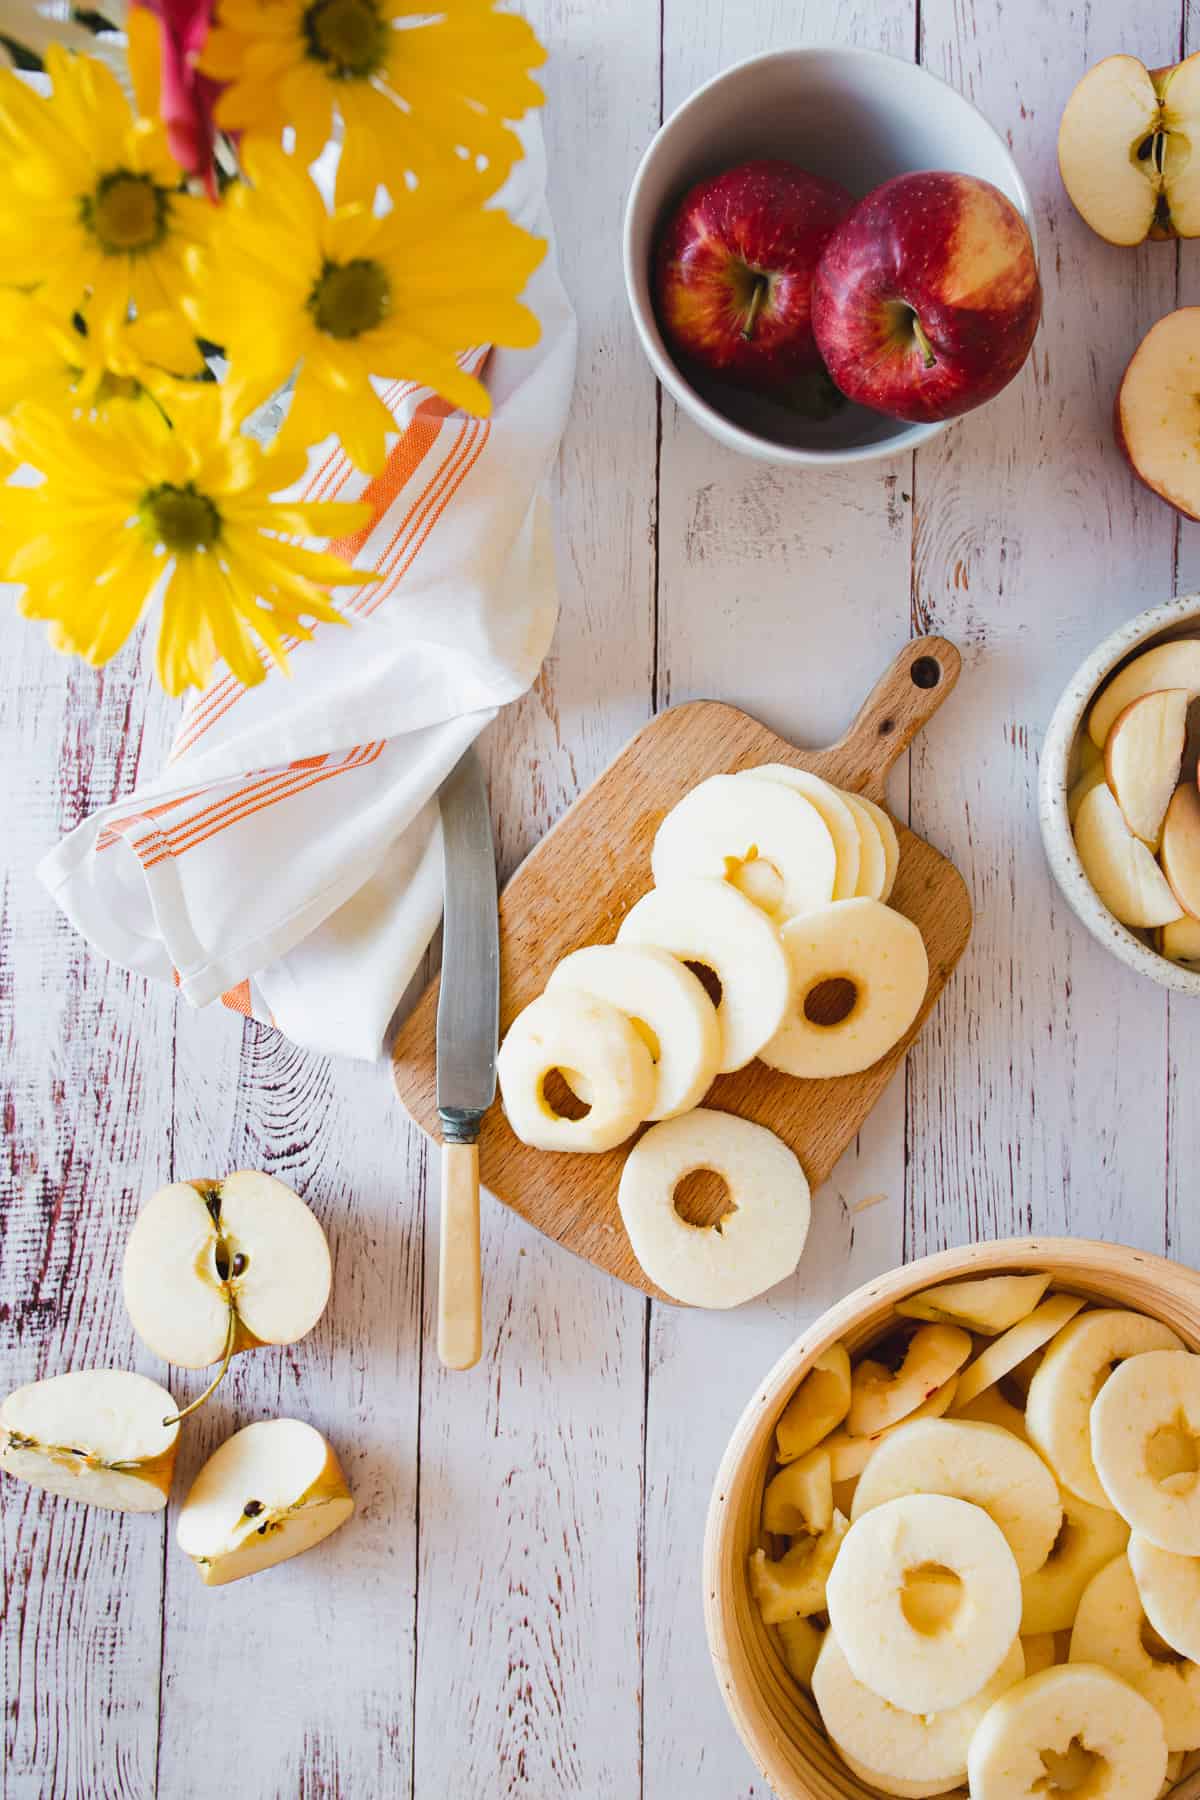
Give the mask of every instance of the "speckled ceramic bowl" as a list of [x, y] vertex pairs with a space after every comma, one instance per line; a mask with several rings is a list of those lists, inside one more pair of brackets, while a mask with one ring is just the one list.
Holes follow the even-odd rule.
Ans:
[[1119, 921], [1103, 905], [1085, 873], [1076, 850], [1068, 813], [1067, 794], [1077, 771], [1078, 742], [1091, 701], [1108, 679], [1134, 655], [1167, 638], [1200, 635], [1200, 594], [1190, 594], [1145, 611], [1117, 629], [1085, 660], [1068, 684], [1051, 718], [1043, 747], [1039, 776], [1039, 810], [1042, 835], [1050, 868], [1067, 901], [1088, 930], [1120, 960], [1163, 987], [1200, 998], [1200, 973], [1170, 962]]

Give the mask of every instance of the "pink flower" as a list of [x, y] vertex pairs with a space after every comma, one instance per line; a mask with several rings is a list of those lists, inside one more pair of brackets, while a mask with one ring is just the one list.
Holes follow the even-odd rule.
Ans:
[[[210, 197], [216, 198], [213, 109], [221, 84], [198, 71], [195, 65], [205, 41], [215, 8], [215, 0], [135, 0], [129, 19], [130, 57], [140, 102], [150, 111], [149, 94], [154, 91], [173, 157], [187, 173], [202, 177]], [[148, 35], [137, 26], [138, 14], [152, 14], [158, 21], [158, 68], [154, 72], [140, 65], [149, 49]]]

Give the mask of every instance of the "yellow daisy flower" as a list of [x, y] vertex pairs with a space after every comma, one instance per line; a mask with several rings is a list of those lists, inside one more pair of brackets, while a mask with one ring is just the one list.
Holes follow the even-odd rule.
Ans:
[[[0, 137], [5, 151], [6, 202], [0, 214], [0, 265], [6, 285], [40, 288], [48, 303], [64, 316], [85, 308], [92, 327], [102, 334], [124, 323], [131, 304], [138, 314], [171, 315], [187, 287], [187, 251], [206, 242], [214, 208], [180, 191], [181, 171], [168, 152], [161, 121], [134, 118], [113, 73], [97, 60], [50, 46], [45, 57], [54, 92], [45, 98], [8, 71], [0, 71]], [[187, 355], [183, 330], [176, 356]]]
[[42, 412], [22, 417], [21, 449], [46, 477], [40, 488], [4, 488], [0, 494], [0, 539], [18, 546], [4, 558], [2, 577], [27, 585], [19, 606], [26, 616], [52, 621], [52, 641], [98, 665], [120, 649], [155, 594], [163, 599], [156, 662], [161, 683], [172, 695], [207, 682], [218, 654], [247, 687], [264, 679], [266, 654], [287, 670], [285, 637], [310, 638], [302, 617], [342, 622], [326, 588], [375, 578], [349, 569], [334, 556], [300, 547], [289, 539], [340, 534], [364, 524], [369, 510], [356, 504], [281, 501], [270, 497], [297, 482], [305, 466], [304, 450], [263, 452], [253, 441], [232, 431], [218, 390], [200, 388], [177, 407], [171, 431], [158, 429], [141, 407], [114, 409], [103, 425]]
[[[36, 290], [0, 289], [0, 415], [7, 415], [26, 404], [67, 410], [74, 415], [106, 416], [110, 405], [143, 399], [161, 409], [170, 398], [175, 377], [160, 366], [160, 358], [170, 359], [178, 333], [175, 320], [169, 321], [164, 340], [161, 318], [149, 317], [103, 335], [88, 330], [81, 314], [69, 317], [55, 312]], [[196, 379], [205, 368], [194, 339], [188, 339], [190, 361], [177, 375]]]
[[194, 318], [202, 334], [227, 347], [234, 385], [246, 405], [257, 404], [297, 374], [286, 430], [310, 443], [336, 431], [351, 461], [368, 472], [381, 466], [393, 420], [372, 386], [372, 378], [412, 380], [429, 386], [454, 405], [486, 415], [491, 403], [484, 385], [458, 365], [455, 353], [483, 343], [522, 347], [538, 341], [537, 318], [516, 298], [545, 252], [545, 243], [515, 226], [502, 211], [482, 207], [477, 186], [461, 168], [411, 191], [401, 188], [392, 211], [380, 219], [362, 197], [338, 202], [331, 214], [302, 164], [271, 145], [248, 146], [245, 155], [252, 184], [228, 191], [208, 255], [200, 262]]
[[198, 62], [199, 70], [229, 85], [216, 103], [216, 122], [227, 130], [275, 138], [286, 124], [295, 128], [299, 156], [310, 162], [331, 136], [335, 115], [343, 122], [347, 156], [372, 168], [375, 180], [396, 181], [408, 170], [423, 179], [461, 151], [486, 160], [492, 192], [521, 154], [520, 141], [506, 125], [545, 99], [529, 72], [547, 59], [529, 23], [482, 0], [340, 0], [223, 0]]

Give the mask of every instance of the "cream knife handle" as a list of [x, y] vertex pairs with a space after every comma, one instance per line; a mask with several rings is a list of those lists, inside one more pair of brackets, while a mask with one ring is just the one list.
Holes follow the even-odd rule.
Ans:
[[479, 1362], [482, 1346], [480, 1230], [478, 1146], [474, 1144], [448, 1143], [442, 1146], [441, 1207], [437, 1344], [440, 1360], [448, 1369], [465, 1370]]

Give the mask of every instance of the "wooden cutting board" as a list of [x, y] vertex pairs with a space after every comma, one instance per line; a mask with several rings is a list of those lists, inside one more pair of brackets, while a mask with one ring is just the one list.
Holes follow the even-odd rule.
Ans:
[[[910, 641], [875, 688], [845, 738], [824, 750], [802, 751], [732, 706], [705, 701], [680, 705], [654, 718], [568, 811], [515, 872], [500, 897], [501, 1035], [519, 1011], [540, 993], [553, 967], [568, 952], [589, 943], [612, 941], [627, 910], [652, 884], [649, 853], [661, 818], [690, 788], [711, 775], [778, 761], [805, 769], [882, 803], [887, 772], [954, 687], [962, 662], [956, 647], [942, 638]], [[815, 1191], [852, 1141], [932, 1008], [970, 937], [972, 908], [961, 876], [941, 854], [898, 822], [902, 858], [890, 903], [920, 926], [929, 953], [930, 983], [922, 1010], [909, 1033], [881, 1062], [862, 1074], [823, 1081], [798, 1081], [756, 1062], [718, 1078], [704, 1103], [764, 1123], [794, 1148]], [[552, 1239], [648, 1294], [667, 1299], [648, 1281], [633, 1256], [616, 1204], [619, 1178], [628, 1146], [603, 1155], [548, 1154], [516, 1140], [497, 1101], [485, 1120], [480, 1142], [481, 1180], [491, 1192]], [[434, 980], [401, 1030], [394, 1046], [394, 1076], [400, 1099], [421, 1128], [437, 1137], [435, 1027], [438, 984]]]

